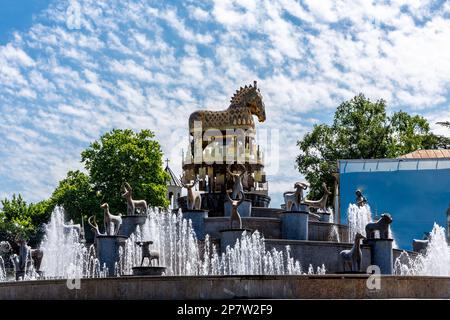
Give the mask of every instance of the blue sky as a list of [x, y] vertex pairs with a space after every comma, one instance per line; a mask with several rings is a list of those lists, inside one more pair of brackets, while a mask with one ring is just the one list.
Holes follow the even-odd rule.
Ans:
[[[269, 171], [271, 193], [275, 207], [281, 202], [281, 193], [302, 177], [295, 171], [296, 142], [316, 123], [330, 121], [337, 104], [361, 92], [373, 99], [383, 98], [388, 102], [390, 112], [401, 109], [422, 115], [429, 119], [435, 133], [445, 133], [445, 129], [433, 124], [438, 120], [450, 119], [449, 101], [450, 69], [450, 3], [442, 1], [382, 1], [375, 4], [370, 1], [298, 1], [288, 0], [266, 1], [221, 1], [70, 0], [48, 1], [2, 0], [0, 8], [0, 198], [21, 192], [28, 201], [38, 201], [48, 196], [69, 169], [81, 169], [79, 153], [101, 135], [113, 128], [151, 129], [155, 131], [175, 173], [180, 173], [181, 149], [186, 147], [188, 117], [191, 112], [204, 108], [219, 110], [228, 107], [229, 98], [238, 87], [258, 81], [266, 105], [267, 121], [258, 125], [258, 129], [265, 129], [279, 138], [279, 169]], [[267, 152], [268, 161], [276, 156]]]

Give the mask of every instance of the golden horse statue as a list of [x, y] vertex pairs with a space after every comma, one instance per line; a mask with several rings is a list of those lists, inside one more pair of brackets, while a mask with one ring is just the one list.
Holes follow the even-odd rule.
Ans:
[[193, 112], [189, 118], [189, 129], [192, 134], [194, 130], [194, 122], [199, 121], [202, 125], [202, 131], [205, 131], [209, 129], [217, 129], [221, 130], [228, 129], [234, 129], [241, 128], [245, 130], [248, 129], [254, 129], [253, 114], [258, 117], [259, 122], [264, 122], [266, 119], [265, 108], [259, 88], [257, 88], [257, 83], [255, 80], [253, 85], [242, 87], [234, 94], [230, 101], [230, 105], [227, 110], [215, 111], [202, 110]]

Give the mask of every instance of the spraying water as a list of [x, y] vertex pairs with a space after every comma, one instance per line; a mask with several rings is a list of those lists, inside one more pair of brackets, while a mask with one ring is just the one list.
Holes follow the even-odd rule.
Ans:
[[[131, 274], [134, 266], [141, 265], [141, 248], [136, 245], [136, 241], [153, 241], [153, 249], [158, 251], [160, 255], [160, 264], [166, 267], [165, 275], [212, 275], [265, 274], [275, 275], [290, 274], [302, 274], [300, 263], [290, 256], [290, 249], [286, 247], [286, 252], [274, 250], [266, 251], [264, 239], [257, 230], [252, 234], [244, 233], [232, 248], [228, 247], [224, 253], [220, 254], [216, 246], [207, 235], [203, 244], [197, 240], [190, 221], [183, 219], [181, 213], [159, 212], [150, 209], [148, 218], [142, 229], [138, 229], [127, 240], [118, 268], [122, 274]], [[317, 272], [324, 273], [326, 268], [322, 266], [317, 269]]]
[[[183, 219], [181, 212], [176, 213], [160, 211], [149, 209], [146, 222], [131, 235], [119, 252], [120, 258], [115, 267], [116, 276], [132, 274], [132, 267], [141, 265], [142, 251], [135, 241], [153, 241], [152, 250], [158, 251], [160, 255], [160, 264], [166, 268], [165, 276], [182, 275], [214, 275], [263, 274], [272, 275], [316, 273], [323, 275], [326, 271], [325, 266], [318, 266], [315, 272], [313, 266], [303, 273], [300, 263], [291, 257], [290, 249], [287, 245], [285, 252], [274, 250], [266, 250], [264, 238], [257, 230], [251, 234], [244, 233], [233, 247], [228, 247], [224, 253], [220, 253], [215, 243], [207, 235], [204, 242], [198, 241], [193, 230], [191, 221]], [[60, 207], [56, 207], [52, 214], [49, 222], [46, 226], [46, 232], [40, 247], [44, 253], [41, 268], [45, 278], [77, 278], [104, 277], [108, 274], [108, 270], [100, 265], [93, 245], [87, 246], [80, 240], [80, 236], [75, 228], [68, 229], [64, 221], [64, 210]], [[26, 274], [25, 279], [38, 279], [31, 262], [30, 270]], [[6, 272], [0, 259], [0, 281], [6, 280]]]
[[43, 252], [43, 256], [41, 268], [46, 278], [68, 278], [97, 277], [104, 275], [98, 261], [95, 256], [95, 251], [93, 246], [88, 247], [80, 240], [80, 236], [78, 232], [75, 228], [67, 228], [64, 222], [64, 209], [61, 207], [55, 207], [49, 222], [46, 226], [46, 230], [44, 238], [40, 246]]
[[339, 233], [338, 228], [335, 223], [336, 223], [335, 221], [334, 212], [332, 208], [328, 208], [328, 212], [330, 213], [329, 222], [332, 224], [328, 238], [329, 241], [341, 242]]
[[2, 281], [6, 281], [7, 278], [5, 266], [3, 258], [0, 255], [0, 282]]
[[349, 233], [349, 237], [348, 241], [352, 243], [354, 238], [357, 232], [365, 236], [366, 236], [365, 227], [368, 223], [372, 222], [372, 215], [370, 206], [367, 204], [360, 206], [354, 204], [350, 204], [347, 211], [348, 219]]
[[446, 240], [445, 229], [435, 223], [430, 235], [430, 237], [425, 254], [420, 254], [415, 258], [409, 256], [407, 252], [403, 251], [399, 257], [395, 260], [394, 267], [395, 273], [399, 275], [428, 276], [450, 276], [450, 248]]

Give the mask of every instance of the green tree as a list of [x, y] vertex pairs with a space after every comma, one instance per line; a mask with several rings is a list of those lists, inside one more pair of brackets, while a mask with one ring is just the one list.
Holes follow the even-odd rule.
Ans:
[[[323, 192], [321, 185], [324, 180], [330, 187], [334, 182], [333, 173], [337, 172], [337, 159], [360, 159], [391, 158], [420, 149], [425, 149], [445, 147], [446, 141], [444, 137], [437, 136], [431, 133], [428, 122], [421, 116], [413, 116], [401, 111], [394, 113], [390, 118], [386, 113], [386, 105], [384, 99], [373, 102], [366, 98], [362, 93], [352, 99], [340, 104], [335, 113], [332, 125], [323, 124], [315, 125], [312, 131], [304, 136], [297, 144], [301, 151], [296, 160], [297, 168], [311, 184], [310, 197], [315, 198], [320, 197]], [[333, 197], [329, 197], [329, 203], [333, 202]]]
[[78, 170], [76, 171], [69, 171], [64, 179], [60, 181], [57, 187], [54, 191], [51, 197], [51, 201], [53, 206], [59, 205], [64, 207], [66, 215], [65, 219], [70, 219], [77, 223], [81, 223], [81, 216], [83, 216], [85, 220], [92, 215], [97, 215], [99, 219], [101, 217], [100, 200], [97, 196], [95, 191], [91, 183], [88, 175]]
[[168, 177], [167, 173], [163, 170], [162, 153], [160, 145], [154, 138], [154, 133], [148, 130], [143, 130], [137, 133], [129, 129], [123, 130], [115, 129], [103, 135], [99, 140], [94, 142], [85, 150], [81, 154], [85, 166], [89, 173], [90, 179], [95, 189], [100, 193], [101, 201], [109, 203], [111, 212], [115, 213], [120, 212], [124, 213], [126, 209], [125, 199], [121, 197], [123, 182], [128, 182], [133, 188], [133, 198], [138, 199], [146, 199], [150, 206], [168, 206], [166, 195], [167, 190], [166, 183]]
[[42, 201], [35, 204], [33, 203], [27, 204], [19, 193], [19, 196], [13, 195], [11, 199], [5, 199], [1, 201], [2, 208], [0, 211], [0, 239], [4, 239], [13, 242], [18, 239], [23, 238], [30, 241], [30, 244], [37, 245], [41, 240], [43, 233], [43, 224], [47, 222], [51, 213], [51, 206], [49, 201], [47, 200]]

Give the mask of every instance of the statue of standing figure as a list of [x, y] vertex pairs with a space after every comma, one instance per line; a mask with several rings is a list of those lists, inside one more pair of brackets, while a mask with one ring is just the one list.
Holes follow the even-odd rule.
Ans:
[[304, 202], [304, 200], [303, 191], [307, 189], [308, 188], [308, 184], [304, 182], [296, 182], [294, 186], [295, 190], [296, 191], [290, 191], [284, 192], [283, 197], [284, 195], [285, 207], [286, 211], [296, 211], [300, 210], [300, 204]]
[[122, 223], [122, 219], [120, 215], [114, 215], [110, 213], [108, 203], [101, 204], [101, 208], [104, 209], [104, 223], [105, 231], [107, 235], [117, 235], [119, 231], [120, 227]]
[[242, 169], [240, 172], [236, 173], [232, 172], [231, 169], [231, 165], [228, 166], [227, 169], [228, 174], [230, 174], [233, 180], [233, 185], [231, 198], [235, 199], [237, 198], [240, 192], [244, 192], [242, 181], [243, 176], [245, 175], [247, 171], [245, 165], [241, 164], [239, 165]]
[[127, 200], [127, 215], [134, 215], [136, 210], [139, 210], [140, 214], [146, 214], [148, 209], [147, 202], [144, 200], [134, 200], [132, 197], [132, 189], [130, 185], [126, 182], [125, 182], [123, 187], [124, 191], [125, 192], [121, 195]]
[[16, 272], [16, 280], [17, 280], [24, 276], [25, 271], [31, 267], [31, 265], [34, 265], [35, 271], [39, 273], [42, 260], [43, 256], [43, 251], [39, 249], [33, 249], [28, 245], [26, 240], [21, 239], [16, 242], [19, 246], [19, 255], [12, 255], [11, 259], [15, 266]]
[[157, 265], [159, 265], [159, 252], [154, 250], [150, 250], [150, 245], [153, 244], [153, 241], [137, 241], [136, 244], [141, 247], [142, 251], [141, 267], [143, 264], [146, 257], [148, 260], [148, 265], [152, 267], [152, 261], [155, 260], [157, 261]]
[[231, 207], [230, 224], [230, 229], [233, 229], [233, 222], [237, 220], [238, 225], [238, 229], [242, 229], [242, 220], [238, 210], [239, 205], [245, 200], [245, 197], [244, 192], [241, 191], [239, 194], [239, 198], [236, 200], [234, 200], [230, 197], [228, 192], [226, 192], [226, 196], [227, 200], [231, 203], [232, 209]]
[[324, 192], [323, 196], [318, 200], [312, 200], [306, 199], [304, 200], [305, 204], [309, 205], [311, 209], [312, 208], [315, 208], [320, 210], [323, 212], [327, 212], [327, 205], [328, 197], [332, 194], [328, 189], [326, 184], [325, 181], [322, 185]]
[[356, 195], [356, 203], [358, 207], [362, 207], [367, 204], [367, 200], [363, 195], [361, 190], [359, 189], [357, 189], [355, 193]]
[[347, 271], [347, 267], [353, 272], [361, 271], [362, 250], [361, 249], [361, 240], [366, 238], [361, 234], [356, 232], [354, 240], [354, 244], [350, 250], [344, 250], [339, 253], [339, 255], [343, 263], [343, 271]]
[[201, 208], [202, 200], [200, 191], [193, 190], [198, 181], [196, 178], [193, 183], [184, 183], [184, 179], [181, 175], [180, 180], [180, 181], [183, 187], [187, 189], [187, 206], [188, 210], [200, 210]]

